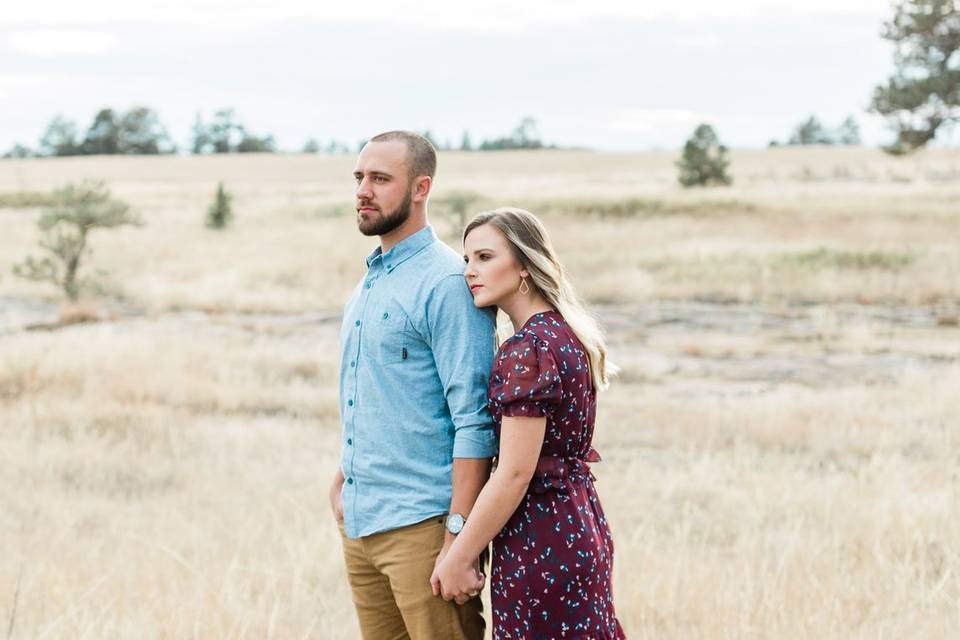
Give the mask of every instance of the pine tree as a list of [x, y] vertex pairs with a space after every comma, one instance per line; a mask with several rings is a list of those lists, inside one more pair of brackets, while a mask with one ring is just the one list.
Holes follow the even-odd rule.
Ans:
[[226, 228], [232, 221], [233, 216], [230, 202], [231, 196], [225, 191], [222, 181], [218, 186], [214, 201], [208, 209], [206, 220], [206, 227], [219, 230]]
[[211, 143], [207, 125], [206, 126], [199, 112], [197, 113], [195, 119], [192, 129], [192, 153], [196, 155], [200, 154], [207, 153]]
[[841, 124], [838, 129], [836, 136], [836, 140], [837, 144], [853, 146], [861, 144], [860, 132], [860, 128], [853, 116], [848, 116]]
[[822, 123], [813, 115], [796, 127], [788, 142], [789, 145], [815, 145], [822, 144], [829, 145], [834, 143], [833, 139]]
[[894, 5], [894, 16], [885, 26], [883, 37], [896, 45], [894, 59], [896, 71], [886, 84], [875, 88], [870, 110], [887, 117], [896, 135], [895, 142], [884, 149], [893, 154], [903, 154], [925, 146], [944, 125], [960, 120], [960, 0], [901, 0]]
[[142, 226], [142, 220], [130, 211], [126, 203], [112, 199], [109, 191], [102, 182], [86, 181], [77, 186], [70, 184], [54, 192], [55, 204], [43, 213], [36, 224], [43, 235], [39, 245], [51, 255], [38, 259], [29, 255], [24, 262], [13, 267], [13, 272], [16, 276], [39, 282], [49, 282], [61, 288], [71, 302], [75, 302], [82, 291], [97, 291], [100, 283], [93, 277], [81, 278], [79, 272], [82, 259], [91, 253], [88, 243], [88, 234], [95, 228], [113, 228], [125, 225]]
[[87, 131], [85, 138], [82, 144], [82, 150], [84, 154], [96, 155], [101, 154], [117, 154], [120, 148], [119, 137], [119, 127], [115, 113], [112, 109], [104, 108], [97, 113], [92, 124]]
[[681, 159], [676, 163], [680, 171], [678, 180], [684, 187], [718, 185], [728, 185], [733, 182], [726, 172], [730, 162], [726, 159], [727, 148], [720, 143], [718, 138], [712, 127], [707, 124], [701, 124], [696, 129], [690, 139], [685, 143]]
[[40, 141], [39, 148], [42, 154], [48, 156], [73, 156], [81, 153], [81, 148], [75, 123], [59, 115], [51, 120]]
[[141, 106], [132, 108], [124, 113], [117, 124], [118, 146], [118, 152], [125, 154], [152, 155], [164, 153], [173, 153], [176, 149], [170, 140], [165, 127], [160, 123], [158, 115], [154, 110]]

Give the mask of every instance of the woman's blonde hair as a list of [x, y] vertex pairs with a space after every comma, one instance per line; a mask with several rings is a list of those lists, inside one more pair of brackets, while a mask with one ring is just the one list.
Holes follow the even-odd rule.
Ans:
[[464, 227], [463, 240], [475, 228], [487, 224], [499, 230], [507, 240], [517, 261], [529, 272], [533, 285], [541, 296], [559, 312], [583, 345], [587, 355], [593, 385], [598, 391], [609, 387], [609, 377], [616, 373], [618, 367], [608, 362], [605, 340], [596, 318], [587, 312], [575, 293], [566, 271], [558, 259], [546, 230], [538, 218], [528, 211], [510, 206], [479, 213]]

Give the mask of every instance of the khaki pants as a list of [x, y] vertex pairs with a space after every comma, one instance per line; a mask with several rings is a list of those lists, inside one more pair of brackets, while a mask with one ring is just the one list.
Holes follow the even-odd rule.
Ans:
[[356, 539], [347, 538], [341, 522], [340, 528], [347, 573], [364, 640], [482, 640], [485, 626], [480, 596], [472, 598], [462, 606], [432, 594], [430, 579], [436, 558], [443, 544], [445, 534], [444, 517], [438, 516], [417, 524]]

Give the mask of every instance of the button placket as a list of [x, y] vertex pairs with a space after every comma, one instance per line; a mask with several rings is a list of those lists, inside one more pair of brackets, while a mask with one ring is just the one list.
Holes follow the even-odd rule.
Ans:
[[[345, 392], [349, 397], [346, 403], [348, 407], [352, 409], [354, 405], [353, 397], [359, 387], [359, 369], [358, 364], [361, 353], [363, 319], [374, 279], [368, 274], [356, 311], [357, 317], [354, 322], [354, 329], [356, 333], [352, 336], [354, 340], [353, 357], [350, 362], [350, 367], [353, 375], [349, 377], [352, 382], [351, 388], [346, 388]], [[354, 458], [357, 450], [352, 446], [356, 430], [356, 426], [354, 418], [354, 411], [345, 411], [344, 420], [347, 438], [346, 442], [352, 449], [349, 459], [344, 471], [347, 476], [346, 483], [351, 490], [355, 491], [354, 478]], [[354, 511], [356, 506], [356, 497], [351, 500]]]

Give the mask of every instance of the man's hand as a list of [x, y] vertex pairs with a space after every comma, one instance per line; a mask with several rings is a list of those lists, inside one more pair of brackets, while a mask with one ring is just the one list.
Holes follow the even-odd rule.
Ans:
[[[479, 593], [485, 583], [485, 576], [482, 572], [479, 557], [473, 562], [469, 572], [462, 572], [458, 579], [453, 578], [451, 573], [447, 573], [447, 583], [442, 583], [441, 576], [442, 571], [449, 571], [450, 567], [445, 566], [444, 562], [455, 538], [448, 534], [436, 559], [434, 569], [430, 581], [434, 596], [443, 596], [445, 600], [454, 599], [460, 606]], [[444, 589], [444, 585], [454, 589], [455, 584], [463, 588], [459, 591]]]
[[330, 489], [329, 498], [331, 509], [337, 522], [343, 522], [342, 487], [344, 483], [344, 478], [342, 471], [338, 470]]
[[446, 534], [444, 542], [439, 552], [435, 561], [434, 574], [436, 571], [436, 569], [441, 563], [446, 556], [455, 539], [455, 537], [450, 534]]
[[454, 600], [459, 605], [463, 605], [470, 599], [479, 595], [485, 583], [485, 575], [479, 571], [479, 558], [472, 563], [457, 562], [455, 557], [448, 555], [444, 549], [443, 557], [439, 557], [431, 578], [431, 586], [435, 596], [440, 595], [447, 601]]

